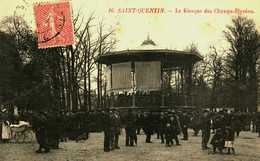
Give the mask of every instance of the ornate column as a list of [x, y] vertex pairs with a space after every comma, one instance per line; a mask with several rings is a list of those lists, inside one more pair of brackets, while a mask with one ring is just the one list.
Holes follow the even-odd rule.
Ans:
[[193, 66], [190, 62], [189, 64], [185, 64], [184, 69], [184, 92], [185, 102], [185, 106], [192, 106], [192, 99], [191, 95], [192, 85], [192, 70]]

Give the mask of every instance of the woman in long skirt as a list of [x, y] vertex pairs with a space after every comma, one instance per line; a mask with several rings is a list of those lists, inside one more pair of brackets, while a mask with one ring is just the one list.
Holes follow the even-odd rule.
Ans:
[[2, 137], [1, 137], [4, 143], [5, 142], [6, 142], [11, 139], [11, 130], [10, 126], [9, 121], [3, 121], [2, 126]]

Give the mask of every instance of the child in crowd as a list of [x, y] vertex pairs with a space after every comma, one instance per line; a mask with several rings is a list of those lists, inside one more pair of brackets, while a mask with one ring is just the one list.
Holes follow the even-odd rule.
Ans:
[[166, 145], [167, 146], [169, 147], [173, 145], [173, 134], [171, 133], [173, 133], [171, 124], [168, 122], [166, 125], [165, 133]]
[[234, 130], [230, 127], [229, 126], [225, 128], [225, 148], [227, 148], [228, 152], [229, 155], [230, 153], [231, 149], [232, 151], [232, 153], [235, 154], [234, 143], [235, 134]]
[[219, 128], [216, 130], [216, 132], [212, 138], [210, 143], [212, 144], [213, 148], [213, 153], [217, 153], [216, 152], [217, 149], [222, 155], [225, 143], [224, 136], [224, 135], [223, 131]]

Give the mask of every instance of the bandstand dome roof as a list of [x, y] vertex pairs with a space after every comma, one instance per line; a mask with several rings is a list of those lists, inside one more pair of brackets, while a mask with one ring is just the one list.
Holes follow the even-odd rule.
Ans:
[[161, 48], [148, 36], [146, 40], [144, 40], [140, 46], [136, 48], [132, 49], [122, 50], [118, 51], [114, 51], [108, 52], [102, 55], [98, 56], [97, 61], [102, 64], [110, 65], [111, 64], [124, 62], [131, 61], [163, 61], [165, 65], [166, 64], [170, 65], [171, 66], [174, 64], [178, 64], [187, 62], [194, 63], [203, 59], [203, 57], [198, 53], [194, 51], [195, 52], [186, 51], [174, 50], [163, 48]]

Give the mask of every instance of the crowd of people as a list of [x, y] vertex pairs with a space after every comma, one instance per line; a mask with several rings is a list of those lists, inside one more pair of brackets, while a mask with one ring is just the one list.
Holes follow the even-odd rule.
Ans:
[[[107, 118], [105, 127], [110, 127], [105, 129], [105, 146], [104, 151], [108, 151], [116, 149], [113, 143], [116, 139], [116, 147], [118, 148], [118, 139], [121, 132], [121, 128], [125, 128], [125, 146], [136, 146], [138, 142], [138, 136], [142, 130], [146, 136], [145, 143], [152, 143], [152, 135], [157, 134], [157, 139], [161, 139], [161, 144], [165, 144], [166, 147], [170, 147], [174, 145], [179, 146], [180, 145], [179, 137], [182, 136], [182, 140], [188, 140], [188, 129], [193, 129], [194, 133], [194, 136], [198, 136], [198, 134], [201, 130], [201, 146], [202, 150], [212, 149], [208, 145], [212, 145], [213, 154], [217, 152], [222, 153], [225, 148], [228, 154], [232, 153], [235, 154], [234, 142], [235, 136], [239, 137], [240, 131], [247, 130], [251, 128], [254, 132], [258, 131], [260, 135], [260, 114], [256, 113], [230, 112], [224, 110], [217, 112], [211, 112], [208, 110], [184, 111], [180, 110], [171, 110], [151, 112], [143, 112], [139, 111], [137, 112], [130, 109], [122, 115], [125, 115], [121, 118], [119, 112], [112, 110], [108, 112], [109, 114]], [[116, 121], [116, 124], [112, 123]]]
[[[72, 140], [87, 139], [90, 132], [104, 132], [104, 151], [108, 152], [116, 149], [120, 149], [119, 142], [120, 137], [123, 128], [125, 132], [125, 146], [133, 147], [138, 145], [138, 138], [141, 133], [145, 133], [145, 143], [153, 143], [152, 135], [156, 135], [158, 140], [160, 139], [161, 144], [165, 144], [166, 147], [178, 146], [182, 145], [179, 139], [180, 135], [183, 141], [189, 140], [188, 129], [193, 129], [193, 136], [198, 136], [201, 130], [201, 146], [202, 150], [212, 149], [207, 145], [212, 145], [213, 154], [217, 152], [222, 153], [226, 149], [227, 153], [235, 153], [234, 143], [236, 135], [237, 138], [242, 130], [249, 130], [251, 124], [251, 130], [260, 134], [260, 113], [230, 112], [224, 110], [217, 112], [211, 112], [208, 110], [187, 110], [179, 109], [181, 110], [166, 109], [159, 111], [144, 111], [131, 109], [120, 111], [113, 109], [105, 109], [105, 110], [86, 112], [81, 112], [70, 114], [51, 114], [47, 112], [35, 112], [22, 116], [30, 122], [35, 133], [39, 148], [36, 152], [49, 152], [50, 150], [59, 148], [60, 141]], [[6, 131], [6, 120], [0, 120], [1, 130], [1, 140], [4, 139], [4, 135], [3, 131]]]

